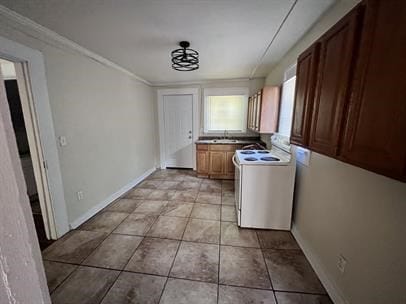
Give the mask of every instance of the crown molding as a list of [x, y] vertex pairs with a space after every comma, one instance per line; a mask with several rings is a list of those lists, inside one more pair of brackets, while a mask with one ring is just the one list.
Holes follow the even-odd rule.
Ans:
[[207, 85], [212, 84], [227, 83], [240, 82], [247, 81], [255, 79], [260, 79], [265, 77], [257, 77], [255, 78], [240, 78], [222, 79], [202, 80], [191, 81], [187, 82], [170, 82], [152, 83], [152, 86], [157, 88], [162, 87], [180, 86], [193, 85]]
[[[96, 53], [85, 48], [63, 36], [43, 26], [24, 16], [17, 13], [2, 5], [0, 5], [0, 15], [8, 19], [9, 20], [18, 24], [24, 28], [31, 30], [36, 33], [32, 36], [37, 39], [45, 42], [55, 47], [62, 46], [79, 54], [110, 68], [117, 70], [138, 81], [151, 86], [152, 84], [148, 81], [128, 70]], [[26, 34], [23, 30], [18, 29]]]

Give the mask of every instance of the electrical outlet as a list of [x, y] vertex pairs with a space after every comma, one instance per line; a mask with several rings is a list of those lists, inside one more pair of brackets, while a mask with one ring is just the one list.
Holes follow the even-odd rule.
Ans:
[[296, 147], [296, 160], [302, 164], [308, 167], [310, 162], [310, 159], [311, 151], [307, 149], [300, 147]]
[[345, 268], [346, 268], [347, 261], [344, 256], [340, 254], [338, 257], [337, 263], [337, 267], [342, 274], [345, 272]]
[[78, 191], [77, 194], [77, 199], [78, 201], [83, 200], [84, 196], [84, 195], [83, 191]]
[[66, 146], [67, 144], [67, 140], [65, 136], [60, 136], [59, 139], [59, 143], [61, 147]]

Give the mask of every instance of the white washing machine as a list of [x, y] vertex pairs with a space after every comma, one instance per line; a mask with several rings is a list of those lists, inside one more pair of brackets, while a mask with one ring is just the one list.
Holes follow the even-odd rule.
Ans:
[[296, 164], [295, 157], [289, 151], [274, 145], [271, 150], [237, 150], [233, 158], [235, 169], [235, 197], [238, 220], [239, 227], [267, 229], [291, 230], [291, 221]]

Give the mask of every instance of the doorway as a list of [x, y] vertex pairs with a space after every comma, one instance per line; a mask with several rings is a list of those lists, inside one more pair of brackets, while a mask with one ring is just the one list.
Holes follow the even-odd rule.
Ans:
[[54, 240], [66, 234], [69, 230], [69, 224], [67, 211], [64, 194], [63, 184], [55, 131], [48, 92], [44, 58], [41, 52], [16, 42], [0, 36], [0, 58], [13, 63], [15, 68], [28, 139], [34, 172], [36, 182], [41, 180], [41, 187], [37, 184], [38, 195], [47, 238]]
[[21, 169], [22, 169], [26, 186], [26, 192], [29, 199], [37, 235], [41, 250], [45, 249], [52, 243], [49, 224], [51, 224], [47, 217], [48, 216], [46, 208], [47, 202], [49, 195], [47, 184], [42, 175], [42, 165], [38, 153], [41, 153], [40, 142], [35, 140], [35, 118], [29, 110], [28, 103], [26, 99], [30, 94], [27, 87], [23, 82], [23, 69], [19, 64], [0, 58], [0, 70], [3, 80], [14, 133], [17, 145], [19, 156]]
[[165, 153], [166, 167], [175, 168], [193, 168], [193, 141], [192, 137], [193, 125], [193, 95], [165, 95], [163, 99], [165, 138]]
[[159, 125], [161, 160], [161, 168], [173, 168], [196, 169], [196, 155], [194, 142], [198, 138], [198, 89], [169, 89], [167, 90], [158, 90], [158, 103]]

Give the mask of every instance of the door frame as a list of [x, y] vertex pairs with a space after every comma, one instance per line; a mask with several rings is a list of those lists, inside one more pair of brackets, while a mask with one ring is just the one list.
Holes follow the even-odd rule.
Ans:
[[41, 208], [44, 219], [45, 229], [49, 238], [53, 239], [57, 239], [69, 231], [69, 225], [64, 193], [60, 163], [50, 103], [49, 100], [44, 59], [41, 52], [0, 36], [0, 57], [18, 64], [21, 63], [24, 71], [23, 80], [27, 90], [27, 96], [21, 96], [21, 101], [24, 107], [30, 110], [30, 118], [34, 123], [30, 125], [26, 123], [26, 127], [36, 137], [36, 141], [30, 141], [30, 150], [34, 149], [37, 156], [36, 162], [44, 161], [41, 163], [37, 163], [37, 168], [36, 181], [38, 186], [37, 176], [42, 179], [46, 179], [45, 184], [40, 180], [40, 185], [45, 191], [45, 201]]
[[[160, 169], [166, 169], [165, 162], [166, 164], [165, 153], [165, 147], [164, 106], [164, 96], [169, 95], [192, 95], [192, 99], [193, 103], [192, 108], [192, 124], [193, 128], [192, 133], [193, 142], [198, 140], [199, 130], [199, 115], [200, 111], [199, 106], [199, 88], [179, 88], [175, 89], [157, 89], [158, 115], [159, 132], [160, 154]], [[192, 148], [193, 158], [193, 170], [196, 170], [196, 147], [194, 143]]]
[[0, 216], [0, 299], [0, 303], [34, 303], [51, 304], [44, 268], [39, 245], [35, 231], [35, 227], [29, 200], [26, 191], [26, 187], [17, 147], [8, 103], [2, 76], [0, 75], [0, 188], [0, 205], [1, 209]]

